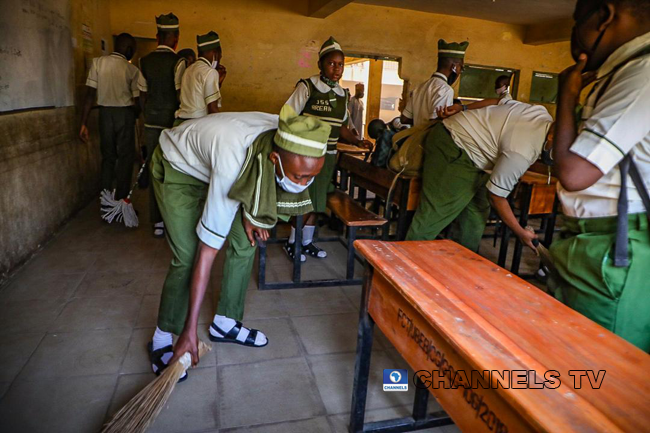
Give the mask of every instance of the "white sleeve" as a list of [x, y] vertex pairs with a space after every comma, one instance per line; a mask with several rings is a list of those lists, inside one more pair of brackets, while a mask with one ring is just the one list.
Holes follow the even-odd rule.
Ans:
[[221, 96], [219, 86], [219, 75], [217, 71], [212, 68], [207, 75], [204, 83], [203, 94], [206, 105], [207, 105], [215, 101], [219, 101], [219, 106], [221, 106], [220, 99], [221, 101]]
[[87, 77], [86, 86], [91, 87], [97, 89], [98, 85], [98, 64], [99, 58], [94, 58], [92, 62], [90, 70]]
[[231, 173], [227, 170], [219, 170], [213, 169], [210, 181], [208, 193], [202, 216], [197, 226], [196, 231], [199, 238], [202, 242], [211, 247], [217, 249], [221, 249], [229, 232], [240, 204], [239, 202], [229, 198], [228, 194], [238, 175], [238, 169]]
[[650, 76], [647, 72], [647, 68], [636, 67], [630, 66], [620, 72], [613, 80], [594, 108], [593, 113], [584, 123], [580, 133], [569, 150], [597, 166], [602, 173], [606, 174], [620, 162], [629, 151], [650, 134]]
[[296, 86], [294, 91], [290, 97], [285, 104], [292, 106], [298, 115], [303, 111], [306, 104], [309, 98], [309, 91], [306, 84], [301, 81]]
[[503, 152], [498, 156], [488, 182], [487, 189], [492, 193], [497, 196], [505, 198], [511, 193], [521, 177], [529, 168], [531, 164], [523, 155], [515, 152]]
[[437, 111], [438, 108], [445, 108], [449, 106], [453, 105], [454, 93], [453, 88], [447, 85], [447, 86], [440, 88], [433, 92], [429, 96], [428, 104], [429, 114], [429, 119], [433, 120], [438, 118]]
[[186, 69], [186, 60], [184, 59], [179, 59], [179, 60], [175, 67], [174, 78], [175, 87], [176, 91], [181, 89], [182, 79], [184, 73]]

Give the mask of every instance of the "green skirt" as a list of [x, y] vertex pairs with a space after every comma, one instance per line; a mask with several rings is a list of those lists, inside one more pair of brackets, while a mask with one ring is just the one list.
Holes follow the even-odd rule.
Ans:
[[308, 188], [313, 207], [315, 213], [323, 213], [326, 211], [327, 199], [327, 194], [335, 189], [332, 180], [336, 164], [336, 154], [326, 154], [324, 165], [320, 173], [315, 177], [313, 182]]

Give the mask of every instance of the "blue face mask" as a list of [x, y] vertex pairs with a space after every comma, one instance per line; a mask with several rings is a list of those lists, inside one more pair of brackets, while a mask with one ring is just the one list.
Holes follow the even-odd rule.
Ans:
[[302, 192], [313, 182], [314, 178], [312, 177], [306, 185], [302, 185], [294, 182], [287, 177], [283, 169], [282, 163], [280, 157], [278, 157], [278, 161], [283, 178], [281, 180], [276, 173], [276, 181], [281, 188], [285, 191], [289, 193], [297, 194]]

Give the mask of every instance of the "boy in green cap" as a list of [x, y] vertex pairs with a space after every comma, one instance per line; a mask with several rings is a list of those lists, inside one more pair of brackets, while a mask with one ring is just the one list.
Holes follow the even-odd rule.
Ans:
[[[140, 101], [144, 115], [144, 137], [145, 153], [150, 155], [157, 146], [161, 130], [173, 127], [175, 113], [179, 106], [179, 94], [183, 74], [186, 68], [186, 61], [176, 53], [179, 37], [179, 19], [172, 13], [168, 14], [156, 17], [158, 48], [140, 59], [140, 68], [141, 72], [138, 87], [140, 91]], [[164, 225], [154, 196], [153, 189], [150, 189], [150, 217], [154, 230], [154, 237], [164, 238]]]
[[[576, 64], [561, 73], [558, 100], [556, 136], [553, 152], [559, 181], [558, 194], [565, 216], [562, 236], [552, 244], [550, 251], [560, 278], [555, 296], [571, 307], [645, 351], [650, 353], [650, 198], [648, 192], [650, 188], [650, 0], [581, 0], [576, 3], [571, 49]], [[582, 90], [594, 77], [597, 81], [585, 102], [580, 121], [576, 126], [576, 105]]]
[[[293, 93], [286, 103], [294, 108], [296, 112], [306, 116], [317, 117], [331, 126], [331, 132], [328, 141], [324, 168], [309, 187], [309, 191], [315, 213], [305, 214], [305, 224], [302, 232], [303, 252], [313, 257], [324, 258], [328, 256], [326, 252], [313, 244], [313, 237], [315, 229], [316, 213], [324, 213], [326, 209], [327, 193], [331, 191], [333, 174], [336, 163], [336, 147], [339, 137], [351, 144], [371, 149], [373, 144], [368, 141], [360, 139], [353, 134], [348, 127], [348, 111], [349, 93], [339, 85], [339, 81], [342, 77], [345, 63], [344, 53], [340, 44], [332, 36], [320, 47], [318, 65], [320, 73], [307, 79], [301, 79], [297, 84]], [[295, 228], [292, 227], [290, 237], [284, 247], [289, 257], [293, 259], [295, 252]], [[301, 261], [305, 261], [306, 257], [302, 254]]]
[[222, 50], [219, 36], [214, 30], [204, 35], [197, 36], [197, 48], [199, 55], [198, 60], [187, 69], [183, 77], [180, 96], [180, 107], [176, 114], [175, 127], [187, 119], [198, 118], [210, 114], [219, 112], [221, 105], [221, 96], [220, 89], [226, 74], [226, 68], [219, 63], [222, 56]]
[[[288, 220], [289, 216], [311, 211], [311, 202], [306, 189], [323, 166], [327, 140], [330, 134], [330, 126], [314, 118], [298, 116], [291, 107], [285, 106], [279, 116], [259, 112], [237, 113], [219, 113], [188, 121], [177, 127], [162, 131], [159, 146], [154, 153], [152, 160], [153, 185], [167, 229], [167, 236], [173, 257], [162, 292], [157, 327], [150, 345], [150, 355], [153, 371], [157, 374], [167, 366], [174, 353], [181, 355], [188, 351], [192, 353], [193, 364], [198, 363], [197, 328], [199, 310], [208, 283], [213, 261], [227, 238], [237, 251], [255, 252], [255, 236], [264, 241], [279, 217]], [[269, 342], [263, 333], [243, 326], [239, 320], [243, 315], [246, 284], [241, 291], [222, 286], [218, 309], [210, 328], [211, 341], [233, 343], [251, 347], [263, 347]], [[176, 347], [172, 350], [172, 334], [180, 335]], [[250, 272], [239, 277], [250, 278]]]
[[454, 43], [447, 43], [442, 38], [438, 42], [438, 62], [437, 71], [426, 81], [420, 84], [412, 91], [400, 118], [402, 124], [410, 124], [416, 126], [425, 125], [430, 121], [438, 118], [437, 111], [453, 105], [454, 91], [451, 87], [463, 71], [465, 53], [470, 42]]

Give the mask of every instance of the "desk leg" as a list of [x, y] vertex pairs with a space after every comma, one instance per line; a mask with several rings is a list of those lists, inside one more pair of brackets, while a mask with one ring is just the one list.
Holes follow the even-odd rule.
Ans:
[[558, 199], [556, 194], [554, 202], [552, 214], [548, 217], [546, 225], [544, 240], [544, 244], [547, 248], [551, 245], [554, 235], [557, 216], [558, 210]]
[[302, 235], [303, 219], [303, 215], [299, 215], [295, 217], [296, 231], [294, 249], [295, 255], [293, 261], [293, 277], [292, 279], [294, 283], [300, 282], [301, 278], [301, 265], [302, 263], [300, 259], [301, 255], [302, 247]]
[[429, 390], [424, 384], [417, 375], [415, 396], [412, 415], [415, 421], [421, 420], [427, 418], [427, 411], [429, 395], [430, 395]]
[[405, 238], [407, 233], [408, 227], [407, 219], [408, 210], [407, 212], [409, 190], [410, 188], [410, 181], [403, 181], [401, 187], [401, 193], [399, 206], [397, 228], [397, 240], [402, 242]]
[[348, 190], [348, 174], [347, 170], [341, 169], [340, 172], [340, 189], [344, 192]]
[[[522, 207], [519, 222], [523, 229], [526, 227], [528, 222], [529, 210], [531, 199], [533, 185], [526, 185], [523, 192], [522, 203]], [[518, 239], [515, 243], [511, 268], [511, 272], [516, 275], [518, 275], [519, 268], [520, 264], [523, 245]]]
[[373, 273], [373, 269], [370, 265], [366, 264], [359, 319], [357, 346], [351, 409], [349, 429], [350, 433], [362, 433], [364, 429], [366, 401], [367, 397], [374, 326], [374, 322], [368, 313], [368, 303]]

